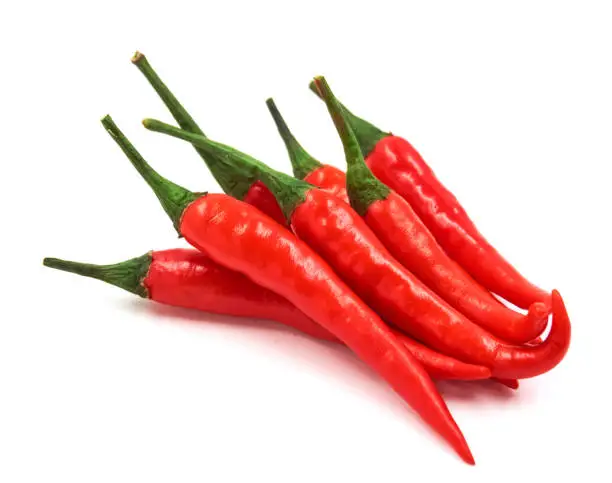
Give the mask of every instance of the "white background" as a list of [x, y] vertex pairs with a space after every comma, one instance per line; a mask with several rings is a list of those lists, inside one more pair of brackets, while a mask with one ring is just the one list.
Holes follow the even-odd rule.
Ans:
[[[606, 2], [420, 2], [278, 2], [252, 2], [114, 2], [13, 2], [4, 6], [0, 18], [1, 62], [2, 258], [0, 334], [0, 482], [208, 482], [417, 481], [548, 481], [561, 476], [608, 475], [610, 416], [610, 252], [612, 133], [611, 17]], [[343, 167], [342, 149], [324, 107], [306, 88], [313, 75], [325, 74], [335, 92], [355, 113], [410, 140], [459, 199], [488, 238], [535, 283], [562, 292], [573, 321], [573, 344], [564, 363], [547, 375], [524, 382], [517, 394], [489, 384], [440, 384], [442, 390], [475, 455], [477, 466], [466, 466], [416, 419], [399, 398], [348, 352], [257, 320], [244, 322], [163, 308], [101, 283], [41, 267], [44, 255], [105, 264], [180, 244], [158, 202], [99, 124], [99, 118], [109, 112], [150, 162], [166, 176], [194, 190], [217, 190], [204, 165], [188, 145], [141, 128], [144, 116], [172, 120], [130, 58], [135, 49], [142, 50], [211, 138], [233, 145], [283, 170], [290, 166], [263, 100], [272, 95], [302, 144], [321, 160]]]

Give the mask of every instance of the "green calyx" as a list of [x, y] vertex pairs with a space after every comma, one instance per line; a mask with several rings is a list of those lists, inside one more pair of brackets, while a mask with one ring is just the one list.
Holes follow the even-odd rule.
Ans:
[[306, 193], [314, 187], [308, 183], [285, 174], [268, 168], [264, 170], [259, 169], [258, 173], [261, 180], [274, 195], [286, 219], [290, 220], [295, 209], [304, 202]]
[[97, 279], [116, 286], [144, 298], [149, 298], [149, 294], [143, 282], [147, 275], [152, 261], [152, 254], [148, 253], [144, 255], [115, 264], [107, 265], [97, 265], [64, 260], [55, 258], [45, 258], [42, 264], [48, 267], [77, 274], [83, 276]]
[[347, 191], [352, 207], [363, 217], [371, 204], [377, 201], [386, 199], [389, 195], [390, 189], [375, 177], [366, 164], [361, 150], [355, 135], [346, 117], [345, 111], [335, 97], [324, 77], [317, 77], [314, 82], [318, 91], [325, 102], [343, 144], [347, 165]]
[[180, 235], [180, 223], [183, 213], [189, 204], [190, 204], [203, 194], [194, 193], [168, 180], [157, 173], [144, 159], [117, 126], [108, 114], [101, 121], [106, 130], [122, 150], [132, 164], [152, 189], [156, 195], [165, 211], [172, 221], [175, 228]]
[[[132, 59], [132, 63], [134, 63], [157, 93], [176, 121], [182, 129], [198, 135], [205, 136], [203, 132], [191, 116], [161, 79], [142, 53], [136, 52]], [[196, 150], [205, 163], [224, 192], [242, 200], [255, 180], [248, 179], [238, 176], [232, 176], [221, 161], [213, 155], [205, 153], [204, 151], [195, 147]]]
[[303, 202], [306, 192], [314, 187], [306, 182], [291, 177], [283, 173], [274, 170], [260, 161], [231, 147], [211, 140], [207, 138], [175, 127], [154, 119], [144, 119], [143, 124], [147, 129], [165, 134], [187, 141], [204, 151], [206, 155], [210, 154], [216, 156], [226, 167], [228, 172], [238, 177], [245, 177], [263, 182], [272, 192], [276, 198], [287, 219], [289, 219], [296, 207]]
[[273, 99], [269, 98], [266, 102], [268, 108], [287, 150], [292, 164], [293, 172], [295, 177], [302, 180], [311, 173], [322, 166], [320, 162], [311, 156], [299, 143], [291, 132], [278, 109], [277, 108]]
[[[350, 112], [345, 106], [338, 102], [341, 109], [347, 122], [353, 131], [364, 157], [367, 157], [372, 151], [378, 142], [391, 134], [384, 132], [375, 126]], [[309, 85], [310, 89], [321, 99], [323, 99], [321, 94], [318, 89], [314, 80]]]

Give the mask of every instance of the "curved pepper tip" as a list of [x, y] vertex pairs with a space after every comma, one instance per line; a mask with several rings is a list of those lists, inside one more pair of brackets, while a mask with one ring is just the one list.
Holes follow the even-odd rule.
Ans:
[[550, 332], [545, 340], [538, 345], [512, 346], [503, 345], [498, 347], [496, 354], [496, 362], [492, 372], [496, 378], [504, 378], [521, 379], [534, 377], [546, 373], [558, 365], [564, 358], [569, 348], [571, 340], [571, 322], [561, 295], [557, 290], [552, 290], [552, 322]]
[[558, 290], [554, 289], [552, 292], [552, 309], [553, 317], [558, 317], [560, 320], [560, 324], [562, 328], [561, 335], [556, 343], [564, 349], [560, 355], [559, 353], [559, 359], [562, 359], [568, 351], [571, 340], [571, 325], [568, 312], [562, 297]]
[[535, 302], [528, 308], [527, 319], [532, 330], [529, 334], [528, 341], [521, 341], [524, 343], [533, 340], [542, 334], [548, 325], [548, 317], [551, 312], [551, 306], [543, 302]]

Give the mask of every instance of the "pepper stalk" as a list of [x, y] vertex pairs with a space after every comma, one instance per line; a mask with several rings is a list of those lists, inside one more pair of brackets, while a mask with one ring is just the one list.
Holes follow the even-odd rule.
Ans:
[[[144, 54], [136, 52], [132, 58], [132, 62], [146, 78], [182, 129], [205, 137], [204, 133], [192, 117], [162, 80], [150, 64]], [[241, 200], [245, 197], [250, 187], [257, 180], [247, 177], [244, 172], [240, 177], [230, 173], [225, 164], [223, 159], [216, 156], [194, 146], [197, 152], [206, 164], [213, 176], [224, 192]]]
[[[364, 157], [367, 157], [379, 141], [392, 134], [383, 131], [367, 121], [355, 115], [342, 104], [338, 103], [347, 121], [354, 133]], [[317, 86], [316, 80], [312, 80], [309, 87], [319, 98], [323, 100], [322, 94]]]
[[295, 177], [302, 180], [317, 169], [324, 165], [308, 153], [297, 140], [290, 130], [283, 117], [279, 111], [273, 99], [270, 98], [265, 101], [289, 155]]
[[223, 158], [226, 164], [241, 172], [248, 172], [254, 179], [262, 181], [275, 196], [285, 216], [289, 220], [295, 208], [304, 200], [306, 192], [315, 187], [304, 181], [296, 179], [284, 173], [274, 170], [252, 157], [226, 145], [211, 140], [205, 137], [189, 132], [154, 119], [144, 119], [143, 124], [147, 129], [181, 139], [191, 143], [206, 153]]
[[144, 298], [149, 298], [149, 294], [147, 288], [143, 285], [143, 281], [146, 277], [148, 273], [153, 260], [152, 253], [147, 254], [114, 264], [102, 265], [91, 264], [64, 260], [56, 258], [45, 258], [42, 264], [48, 267], [100, 280], [123, 289]]
[[346, 115], [346, 112], [335, 97], [324, 77], [320, 76], [315, 78], [315, 85], [321, 97], [325, 102], [343, 144], [347, 166], [347, 192], [351, 206], [363, 217], [370, 205], [376, 201], [386, 199], [390, 193], [390, 189], [374, 176], [366, 164], [356, 136], [351, 127]]
[[118, 127], [108, 114], [101, 121], [103, 125], [109, 134], [121, 149], [134, 167], [141, 175], [154, 192], [161, 204], [164, 210], [168, 215], [172, 221], [177, 232], [181, 237], [180, 230], [180, 223], [182, 215], [186, 207], [203, 194], [194, 193], [178, 185], [163, 177], [152, 168], [140, 154]]

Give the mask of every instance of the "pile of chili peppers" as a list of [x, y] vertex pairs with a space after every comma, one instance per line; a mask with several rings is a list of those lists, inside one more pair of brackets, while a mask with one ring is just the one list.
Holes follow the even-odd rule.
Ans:
[[[519, 379], [534, 377], [551, 370], [564, 358], [570, 344], [571, 326], [561, 295], [555, 290], [548, 292], [528, 281], [485, 239], [459, 203], [407, 140], [382, 131], [352, 113], [336, 99], [324, 77], [315, 78], [310, 87], [327, 107], [344, 148], [347, 172], [314, 159], [294, 137], [272, 99], [266, 103], [289, 155], [294, 176], [286, 175], [231, 147], [209, 140], [140, 52], [132, 59], [171, 113], [179, 127], [147, 118], [143, 123], [146, 128], [191, 142], [225, 193], [194, 193], [168, 180], [153, 170], [108, 115], [101, 120], [104, 127], [153, 191], [179, 233], [192, 247], [151, 252], [113, 265], [96, 265], [46, 258], [45, 266], [96, 278], [157, 302], [220, 314], [273, 320], [319, 339], [344, 344], [378, 373], [434, 431], [449, 443], [466, 463], [475, 464], [465, 439], [434, 384], [433, 379], [477, 380], [490, 378], [516, 390]], [[498, 299], [502, 298], [524, 311], [516, 310]], [[550, 329], [543, 339], [550, 318]]]

